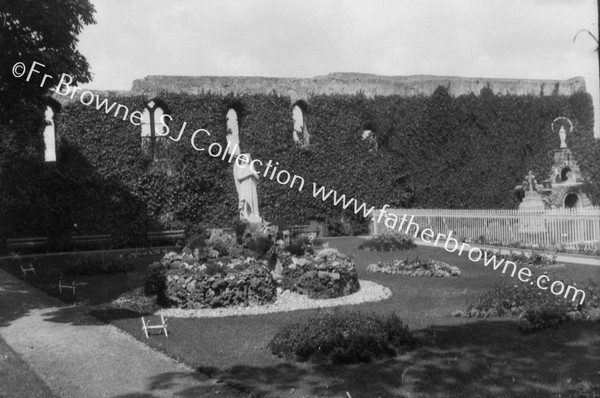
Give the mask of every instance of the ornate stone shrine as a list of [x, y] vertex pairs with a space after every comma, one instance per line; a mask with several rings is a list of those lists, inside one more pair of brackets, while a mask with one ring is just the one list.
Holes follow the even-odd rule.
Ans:
[[[582, 191], [582, 187], [584, 179], [576, 160], [574, 160], [571, 150], [567, 147], [566, 136], [572, 132], [573, 126], [569, 119], [563, 117], [559, 117], [552, 122], [552, 129], [556, 134], [555, 127], [560, 122], [559, 136], [561, 141], [560, 149], [554, 150], [554, 162], [548, 175], [547, 179], [543, 181], [544, 188], [541, 190], [542, 200], [544, 201], [546, 208], [563, 208], [586, 207], [592, 205], [590, 198]], [[564, 126], [568, 124], [569, 129], [568, 133]]]
[[[561, 125], [558, 133], [561, 143], [559, 149], [554, 150], [554, 161], [547, 178], [542, 186], [536, 182], [531, 170], [522, 185], [518, 185], [514, 188], [525, 193], [523, 201], [519, 206], [519, 210], [526, 210], [564, 208], [586, 207], [592, 205], [590, 198], [581, 190], [584, 180], [578, 164], [574, 159], [571, 151], [567, 145], [567, 135], [572, 132], [573, 126], [569, 119], [562, 117], [557, 117], [552, 124], [552, 131], [556, 134], [556, 126]], [[570, 129], [567, 133], [566, 125]]]

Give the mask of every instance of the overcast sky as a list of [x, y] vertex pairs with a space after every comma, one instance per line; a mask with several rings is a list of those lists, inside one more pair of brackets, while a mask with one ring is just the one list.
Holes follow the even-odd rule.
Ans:
[[584, 32], [572, 41], [578, 30], [587, 29], [598, 35], [597, 0], [259, 0], [91, 0], [96, 8], [97, 25], [86, 27], [81, 35], [79, 49], [90, 62], [94, 81], [86, 87], [102, 89], [129, 90], [134, 79], [150, 75], [234, 75], [284, 77], [309, 77], [336, 72], [360, 72], [387, 75], [407, 75], [422, 74], [472, 77], [562, 79], [583, 75], [590, 91], [597, 98], [600, 85], [595, 41]]

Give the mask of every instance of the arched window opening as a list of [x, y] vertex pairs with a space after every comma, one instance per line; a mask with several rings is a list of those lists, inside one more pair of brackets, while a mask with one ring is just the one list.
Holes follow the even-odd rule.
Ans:
[[363, 129], [362, 138], [363, 142], [367, 145], [369, 151], [377, 151], [378, 148], [377, 144], [377, 140], [375, 136], [374, 131], [373, 125], [369, 122], [364, 125]]
[[142, 141], [142, 150], [155, 161], [167, 159], [168, 155], [168, 148], [170, 144], [167, 136], [169, 131], [166, 123], [171, 119], [162, 116], [168, 115], [168, 110], [164, 104], [158, 100], [151, 100], [147, 104], [142, 113], [141, 135]]
[[565, 196], [564, 201], [564, 207], [567, 208], [573, 208], [578, 207], [580, 206], [580, 202], [579, 197], [576, 193], [570, 193]]
[[562, 169], [561, 174], [561, 181], [565, 182], [565, 181], [569, 180], [570, 175], [571, 171], [572, 170], [568, 167], [566, 167]]
[[44, 154], [45, 162], [56, 162], [56, 132], [54, 119], [55, 111], [51, 106], [47, 106], [45, 112], [45, 121], [46, 125], [44, 130], [44, 134], [45, 152]]
[[238, 114], [234, 108], [229, 108], [226, 116], [227, 120], [227, 132], [228, 152], [236, 154], [236, 155], [241, 153], [239, 146], [239, 135]]
[[309, 133], [308, 133], [306, 116], [307, 112], [307, 107], [306, 102], [300, 101], [295, 103], [292, 110], [292, 114], [294, 122], [293, 138], [296, 143], [302, 146], [308, 146], [309, 142]]

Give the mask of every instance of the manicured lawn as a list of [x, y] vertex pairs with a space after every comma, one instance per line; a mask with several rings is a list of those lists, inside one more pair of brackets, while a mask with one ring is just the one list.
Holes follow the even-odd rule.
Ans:
[[[266, 347], [281, 325], [314, 312], [310, 310], [255, 316], [197, 319], [169, 319], [169, 337], [153, 336], [148, 340], [142, 335], [139, 314], [129, 311], [96, 311], [95, 315], [110, 322], [150, 345], [204, 372], [224, 380], [247, 391], [266, 396], [323, 396], [340, 397], [349, 392], [352, 397], [427, 396], [578, 396], [575, 392], [577, 388], [591, 393], [589, 384], [600, 382], [600, 322], [569, 322], [557, 328], [527, 335], [518, 330], [515, 317], [480, 320], [450, 317], [454, 310], [463, 309], [481, 293], [501, 283], [517, 284], [517, 280], [438, 248], [419, 247], [403, 252], [364, 252], [357, 250], [360, 238], [340, 238], [330, 240], [330, 244], [346, 254], [353, 255], [360, 278], [372, 280], [389, 287], [394, 294], [390, 299], [375, 303], [367, 303], [350, 307], [364, 311], [384, 313], [395, 311], [421, 341], [416, 349], [396, 358], [373, 363], [330, 368], [284, 361], [270, 354]], [[405, 256], [437, 259], [460, 267], [462, 275], [457, 278], [424, 278], [366, 272], [368, 263], [387, 261]], [[113, 299], [126, 290], [143, 284], [143, 270], [156, 257], [135, 259], [136, 271], [125, 274], [80, 278], [76, 281], [88, 283], [77, 292], [77, 298], [96, 303]], [[584, 282], [591, 278], [600, 283], [600, 268], [581, 265], [568, 265], [549, 272], [555, 280]], [[41, 261], [37, 269], [45, 269], [45, 275], [36, 279], [28, 277], [34, 284], [41, 285], [55, 278], [56, 270], [66, 266], [68, 259], [48, 257]], [[15, 265], [6, 266], [15, 273]]]

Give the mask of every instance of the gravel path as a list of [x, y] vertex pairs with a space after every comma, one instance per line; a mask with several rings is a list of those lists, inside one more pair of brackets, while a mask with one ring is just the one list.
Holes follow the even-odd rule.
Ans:
[[[113, 326], [104, 324], [75, 307], [65, 306], [59, 301], [27, 285], [15, 277], [0, 270], [0, 337], [16, 352], [50, 389], [58, 397], [94, 398], [99, 397], [171, 397], [175, 396], [222, 397], [242, 397], [240, 393], [214, 381], [154, 350]], [[8, 392], [10, 397], [29, 396], [20, 394], [23, 386], [3, 386], [2, 391]]]
[[280, 293], [275, 303], [260, 306], [240, 307], [209, 309], [164, 309], [160, 310], [155, 314], [175, 318], [187, 318], [192, 317], [203, 318], [254, 315], [307, 309], [331, 307], [345, 305], [353, 305], [368, 302], [373, 302], [383, 300], [391, 297], [392, 293], [390, 289], [371, 281], [364, 280], [360, 280], [361, 289], [356, 293], [343, 297], [332, 299], [311, 299], [304, 295], [288, 291]]

